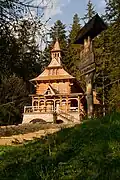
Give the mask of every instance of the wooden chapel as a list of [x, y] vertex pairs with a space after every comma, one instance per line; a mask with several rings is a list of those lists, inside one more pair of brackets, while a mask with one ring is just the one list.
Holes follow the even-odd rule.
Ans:
[[57, 39], [51, 51], [51, 62], [39, 76], [30, 80], [30, 82], [34, 85], [36, 92], [35, 94], [30, 95], [32, 99], [32, 103], [31, 106], [25, 106], [24, 109], [23, 119], [23, 123], [28, 123], [37, 118], [38, 119], [42, 119], [47, 122], [53, 122], [53, 113], [56, 112], [59, 120], [60, 118], [64, 123], [75, 122], [80, 122], [81, 118], [85, 112], [84, 111], [84, 103], [85, 99], [83, 90], [82, 89], [79, 84], [74, 77], [67, 72], [66, 72], [62, 66], [61, 59], [61, 51], [60, 47], [59, 42]]

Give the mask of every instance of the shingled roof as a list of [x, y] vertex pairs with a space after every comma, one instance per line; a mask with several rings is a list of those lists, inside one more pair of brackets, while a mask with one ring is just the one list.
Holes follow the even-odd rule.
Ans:
[[[73, 75], [72, 77], [68, 72], [66, 72], [62, 66], [60, 60], [58, 63], [58, 60], [56, 58], [52, 56], [52, 59], [50, 63], [45, 69], [39, 76], [35, 78], [30, 80], [30, 82], [39, 81], [55, 80], [70, 79], [74, 79]], [[51, 53], [58, 52], [62, 51], [60, 50], [60, 46], [58, 40], [57, 40], [54, 45], [52, 50]], [[54, 72], [55, 69], [58, 72], [55, 74], [50, 72], [54, 71], [52, 72]]]
[[88, 37], [88, 36], [92, 39], [96, 37], [98, 35], [104, 30], [107, 29], [107, 26], [102, 19], [97, 13], [90, 21], [86, 24], [85, 25], [78, 33], [78, 34], [74, 43], [77, 44], [84, 44], [84, 39]]
[[58, 39], [57, 39], [54, 45], [52, 50], [50, 51], [54, 52], [57, 51], [61, 51]]

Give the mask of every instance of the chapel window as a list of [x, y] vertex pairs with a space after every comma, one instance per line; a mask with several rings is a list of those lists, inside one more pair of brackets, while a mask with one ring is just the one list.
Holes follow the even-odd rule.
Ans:
[[46, 95], [50, 95], [51, 93], [50, 89], [48, 89], [46, 93]]
[[56, 69], [53, 69], [53, 75], [56, 75]]

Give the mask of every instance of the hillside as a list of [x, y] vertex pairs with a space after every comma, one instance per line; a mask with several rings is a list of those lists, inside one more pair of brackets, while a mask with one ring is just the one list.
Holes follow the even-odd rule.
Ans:
[[120, 179], [120, 114], [115, 113], [110, 116], [107, 116], [104, 118], [84, 122], [83, 124], [70, 128], [64, 129], [52, 135], [49, 135], [40, 139], [36, 139], [19, 147], [13, 147], [5, 146], [7, 147], [0, 146], [0, 179], [3, 180], [41, 180], [104, 180], [115, 180]]

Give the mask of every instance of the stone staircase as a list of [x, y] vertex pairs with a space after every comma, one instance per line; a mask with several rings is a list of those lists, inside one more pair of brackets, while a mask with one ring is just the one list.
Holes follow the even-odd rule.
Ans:
[[70, 123], [79, 122], [79, 119], [76, 118], [70, 114], [65, 112], [66, 111], [58, 110], [57, 113], [57, 115], [61, 117], [66, 120], [66, 121]]

